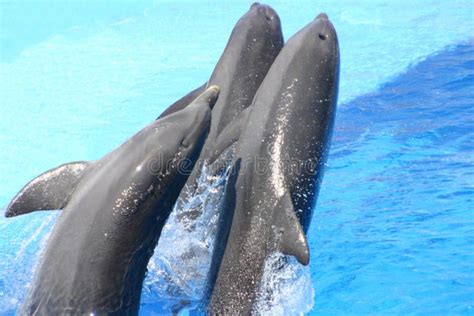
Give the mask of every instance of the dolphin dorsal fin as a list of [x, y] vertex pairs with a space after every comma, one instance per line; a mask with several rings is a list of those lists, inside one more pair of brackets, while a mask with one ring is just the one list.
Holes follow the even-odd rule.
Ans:
[[250, 108], [247, 108], [244, 110], [224, 128], [217, 138], [216, 143], [208, 159], [208, 163], [211, 164], [228, 148], [237, 141], [239, 140], [242, 131], [244, 127], [247, 122], [250, 111]]
[[5, 217], [11, 217], [28, 213], [38, 210], [54, 210], [63, 209], [67, 204], [84, 172], [90, 164], [89, 162], [80, 161], [64, 164], [49, 170], [32, 180], [21, 189], [7, 207], [5, 213]]
[[277, 238], [279, 251], [286, 255], [294, 256], [301, 264], [306, 265], [309, 263], [309, 250], [308, 245], [304, 231], [296, 215], [295, 210], [289, 193], [287, 190], [284, 195], [279, 200], [276, 211], [276, 226], [281, 229]]

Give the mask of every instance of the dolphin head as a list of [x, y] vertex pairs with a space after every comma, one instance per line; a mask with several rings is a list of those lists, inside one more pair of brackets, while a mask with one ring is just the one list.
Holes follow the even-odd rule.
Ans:
[[210, 126], [211, 118], [211, 111], [217, 99], [219, 91], [219, 87], [214, 85], [210, 87], [197, 98], [176, 116], [176, 118], [180, 123], [180, 127], [178, 128], [181, 134], [181, 140], [179, 144], [180, 152], [186, 156], [192, 152], [194, 147], [201, 145]]
[[280, 19], [277, 13], [270, 6], [261, 4], [255, 1], [250, 7], [248, 11], [238, 22], [237, 27], [241, 30], [247, 27], [252, 35], [260, 35], [258, 34], [268, 33], [269, 36], [273, 37], [272, 40], [276, 42], [283, 42], [283, 38], [281, 28], [281, 24]]
[[118, 172], [112, 173], [113, 182], [121, 187], [120, 194], [117, 199], [121, 200], [120, 205], [127, 210], [126, 216], [119, 216], [118, 221], [133, 221], [134, 225], [142, 225], [143, 231], [147, 231], [152, 223], [159, 218], [161, 222], [167, 218], [179, 194], [195, 165], [209, 130], [211, 119], [211, 111], [220, 91], [217, 86], [211, 86], [185, 108], [155, 121], [139, 132], [118, 149], [121, 158], [113, 161], [114, 169], [128, 170], [125, 177]]
[[238, 21], [233, 29], [225, 49], [218, 62], [209, 80], [209, 84], [217, 84], [221, 89], [221, 93], [213, 111], [213, 121], [209, 135], [213, 140], [239, 113], [250, 105], [257, 90], [283, 45], [283, 38], [280, 21], [276, 12], [268, 6], [254, 3], [250, 8]]
[[319, 74], [330, 73], [338, 73], [339, 69], [339, 48], [337, 34], [333, 25], [325, 13], [320, 13], [317, 17], [296, 35], [296, 41], [302, 49], [303, 55], [298, 57], [302, 59], [300, 63], [306, 64], [304, 55], [309, 60], [313, 61], [311, 69]]
[[147, 155], [147, 160], [156, 162], [153, 171], [156, 174], [172, 174], [186, 176], [191, 172], [208, 133], [211, 120], [211, 111], [217, 99], [220, 89], [216, 86], [211, 86], [200, 95], [185, 108], [170, 115], [156, 121], [152, 126], [155, 130], [154, 134], [150, 140], [150, 143], [154, 148], [150, 151], [151, 155]]
[[[256, 2], [250, 6], [249, 10], [240, 18], [234, 27], [227, 43], [224, 53], [221, 58], [220, 63], [224, 62], [230, 58], [235, 62], [247, 62], [248, 58], [265, 61], [269, 60], [270, 64], [274, 59], [283, 46], [283, 37], [279, 15], [269, 6], [260, 4]], [[210, 81], [212, 82], [212, 76]]]
[[326, 13], [320, 13], [315, 19], [308, 27], [308, 31], [312, 34], [313, 42], [321, 57], [327, 59], [331, 58], [338, 63], [339, 61], [339, 48], [337, 35], [334, 27], [328, 17]]
[[[258, 45], [257, 49], [252, 49], [255, 51], [264, 52], [273, 47], [278, 52], [283, 45], [283, 37], [281, 27], [280, 19], [277, 13], [269, 6], [260, 4], [256, 2], [250, 6], [248, 12], [241, 17], [235, 26], [229, 41], [229, 43], [240, 41], [245, 44]], [[245, 41], [241, 40], [245, 37]]]
[[274, 85], [273, 81], [282, 81], [281, 88], [286, 89], [292, 87], [288, 93], [291, 93], [295, 102], [300, 108], [308, 106], [313, 109], [316, 104], [312, 101], [317, 100], [336, 100], [338, 87], [340, 57], [338, 40], [335, 28], [325, 13], [321, 13], [312, 21], [290, 38], [272, 66], [274, 75], [268, 84]]
[[337, 101], [339, 82], [340, 54], [338, 40], [336, 31], [333, 25], [325, 13], [320, 13], [303, 31], [302, 41], [306, 42], [307, 49], [311, 50], [312, 65], [310, 68], [309, 79], [315, 79], [317, 89], [313, 92], [317, 92], [315, 99], [322, 100], [322, 107], [331, 108], [330, 112], [334, 111]]

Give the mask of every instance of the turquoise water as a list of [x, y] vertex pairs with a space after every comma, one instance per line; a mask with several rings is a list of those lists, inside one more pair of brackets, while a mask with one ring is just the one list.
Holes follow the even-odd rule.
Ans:
[[[269, 1], [281, 17], [285, 39], [323, 11], [327, 12], [338, 31], [342, 56], [339, 107], [331, 153], [320, 197], [308, 236], [312, 253], [310, 271], [313, 291], [302, 289], [298, 294], [309, 297], [312, 313], [325, 315], [344, 314], [474, 314], [474, 287], [473, 144], [474, 28], [474, 5], [469, 1], [416, 1], [404, 2], [342, 1], [337, 3], [306, 1], [296, 3]], [[249, 8], [250, 2], [116, 2], [8, 2], [0, 2], [1, 43], [0, 84], [0, 209], [4, 206], [25, 183], [43, 171], [67, 161], [99, 158], [151, 121], [172, 102], [207, 79], [223, 49], [234, 23]], [[45, 236], [54, 223], [56, 214], [38, 213], [0, 221], [0, 314], [12, 314], [24, 295]], [[149, 303], [142, 313], [163, 311], [157, 304]], [[146, 296], [160, 302], [159, 292], [152, 292]]]

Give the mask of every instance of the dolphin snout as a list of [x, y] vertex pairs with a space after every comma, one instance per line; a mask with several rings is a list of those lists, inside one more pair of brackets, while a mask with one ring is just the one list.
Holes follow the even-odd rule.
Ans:
[[257, 2], [256, 2], [251, 5], [250, 10], [255, 10], [260, 14], [265, 17], [268, 21], [272, 21], [276, 19], [278, 17], [276, 12], [270, 7], [266, 5], [263, 5]]
[[194, 121], [193, 126], [193, 130], [185, 139], [187, 140], [194, 137], [198, 137], [206, 129], [210, 126], [212, 109], [216, 102], [219, 95], [220, 89], [217, 85], [212, 85], [205, 90], [202, 94], [198, 96], [188, 108], [192, 111], [190, 116]]
[[320, 40], [325, 41], [330, 37], [334, 37], [332, 33], [335, 33], [334, 28], [331, 23], [327, 14], [325, 13], [322, 13], [318, 14], [314, 21], [314, 22], [318, 29], [317, 33]]
[[215, 104], [216, 104], [217, 99], [220, 92], [220, 87], [216, 85], [213, 85], [208, 88], [210, 91], [209, 104], [208, 104], [211, 110], [213, 109]]
[[263, 5], [264, 9], [264, 13], [267, 20], [272, 21], [276, 19], [278, 17], [276, 11], [274, 10], [270, 7], [266, 5]]
[[329, 19], [327, 14], [323, 12], [324, 13], [320, 13], [316, 18], [317, 19], [327, 20]]

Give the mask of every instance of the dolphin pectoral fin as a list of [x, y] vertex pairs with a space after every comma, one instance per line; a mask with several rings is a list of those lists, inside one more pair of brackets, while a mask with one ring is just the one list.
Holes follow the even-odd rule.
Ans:
[[213, 150], [210, 155], [208, 159], [208, 163], [211, 164], [228, 148], [237, 141], [239, 140], [242, 131], [247, 121], [250, 112], [250, 108], [248, 108], [243, 111], [233, 120], [227, 125], [219, 135], [217, 139]]
[[75, 189], [77, 184], [83, 175], [90, 163], [81, 161], [64, 164], [49, 170], [32, 180], [26, 185], [22, 189], [13, 199], [7, 207], [5, 213], [5, 217], [11, 217], [28, 213], [38, 210], [54, 210], [63, 209], [67, 204]]
[[281, 229], [281, 235], [277, 237], [279, 249], [283, 254], [293, 256], [303, 265], [308, 265], [309, 261], [309, 249], [304, 231], [296, 215], [292, 201], [289, 192], [286, 192], [277, 205], [277, 211], [276, 226]]

